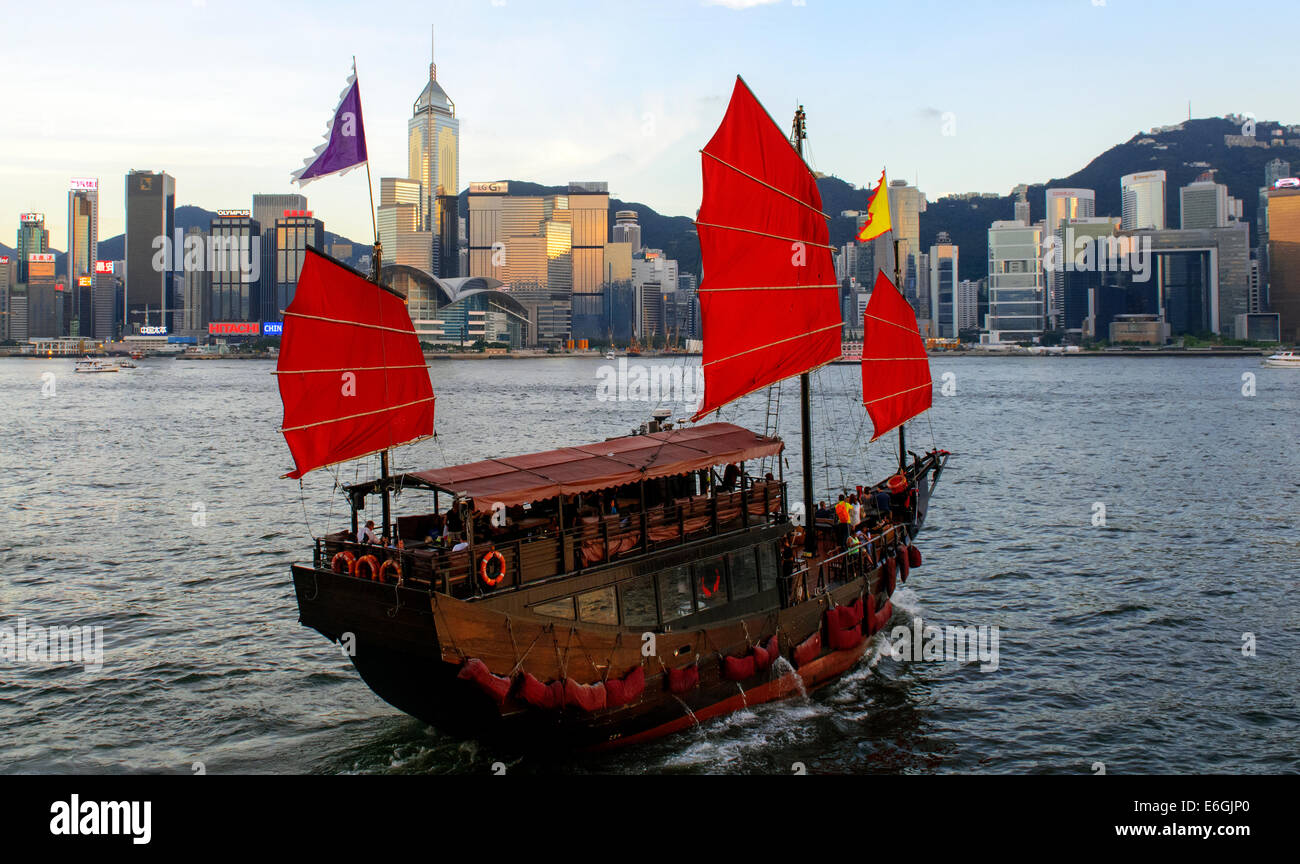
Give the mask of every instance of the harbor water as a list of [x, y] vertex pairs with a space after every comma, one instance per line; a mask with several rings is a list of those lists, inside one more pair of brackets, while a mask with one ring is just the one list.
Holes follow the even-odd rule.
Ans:
[[[335, 486], [376, 474], [375, 459], [291, 481], [278, 478], [293, 466], [279, 429], [281, 410], [271, 362], [149, 360], [115, 374], [73, 375], [73, 359], [0, 359], [0, 628], [102, 627], [102, 664], [0, 659], [0, 772], [141, 772], [488, 773], [501, 761], [509, 772], [578, 773], [1289, 772], [1300, 770], [1300, 531], [1297, 527], [1299, 372], [1261, 367], [1257, 358], [933, 358], [934, 409], [908, 427], [908, 448], [952, 451], [918, 544], [926, 559], [897, 596], [893, 627], [997, 627], [997, 668], [975, 660], [904, 658], [879, 635], [866, 661], [837, 682], [803, 697], [760, 705], [633, 749], [600, 755], [514, 754], [447, 737], [385, 704], [366, 687], [337, 646], [299, 624], [288, 565], [310, 559], [312, 537], [346, 524], [347, 506]], [[432, 361], [438, 437], [394, 452], [395, 470], [426, 468], [592, 441], [630, 432], [661, 402], [604, 399], [601, 357]], [[897, 460], [894, 435], [870, 444], [857, 367], [836, 365], [814, 373], [815, 469], [819, 497], [884, 478]], [[798, 382], [785, 383], [777, 432], [790, 443], [783, 474], [799, 499]], [[722, 419], [763, 431], [768, 411], [765, 391], [723, 410]], [[421, 493], [407, 491], [395, 508], [426, 509]], [[672, 365], [699, 361], [645, 357], [633, 362]], [[668, 400], [677, 417], [689, 406]]]

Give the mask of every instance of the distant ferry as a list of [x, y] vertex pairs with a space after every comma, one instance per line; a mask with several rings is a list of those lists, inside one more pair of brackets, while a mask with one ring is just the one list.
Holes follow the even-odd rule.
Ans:
[[1300, 368], [1300, 354], [1293, 350], [1288, 350], [1267, 357], [1264, 361], [1264, 365], [1272, 367], [1285, 368]]
[[117, 372], [121, 370], [118, 364], [110, 361], [88, 357], [77, 361], [73, 371], [79, 373]]

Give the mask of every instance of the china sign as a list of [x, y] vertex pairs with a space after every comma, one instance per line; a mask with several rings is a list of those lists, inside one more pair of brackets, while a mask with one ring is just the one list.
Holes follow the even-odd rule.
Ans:
[[235, 335], [244, 336], [258, 336], [261, 332], [261, 322], [212, 322], [208, 324], [209, 335], [230, 336]]
[[164, 326], [154, 325], [148, 326], [141, 326], [139, 332], [140, 335], [151, 336], [157, 336], [166, 335], [168, 329]]
[[31, 253], [28, 257], [29, 263], [55, 263], [55, 255], [51, 253]]
[[25, 223], [44, 223], [44, 213], [28, 212], [30, 213], [20, 213], [19, 218], [20, 222]]
[[112, 274], [114, 271], [114, 263], [111, 261], [95, 261], [95, 273], [103, 273]]
[[262, 335], [267, 336], [275, 335], [277, 336], [282, 334], [283, 325], [282, 322], [264, 322], [262, 326]]

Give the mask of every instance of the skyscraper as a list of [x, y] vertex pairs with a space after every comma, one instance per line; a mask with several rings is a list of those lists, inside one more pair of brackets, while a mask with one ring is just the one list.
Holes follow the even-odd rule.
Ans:
[[[568, 202], [570, 215], [572, 260], [572, 339], [601, 339], [605, 331], [605, 317], [603, 305], [603, 286], [605, 278], [604, 249], [609, 240], [609, 199], [607, 183], [598, 181], [571, 181], [568, 188]], [[665, 284], [676, 290], [676, 274]]]
[[957, 291], [959, 250], [946, 232], [940, 232], [929, 251], [927, 279], [931, 328], [931, 335], [936, 337], [957, 338], [960, 328]]
[[[69, 287], [80, 286], [79, 280], [87, 278], [93, 279], [93, 268], [98, 255], [98, 180], [94, 178], [79, 178], [70, 180], [68, 204], [67, 277]], [[69, 331], [78, 328], [78, 335], [90, 335], [93, 312], [82, 300], [88, 298], [89, 292], [77, 290], [73, 292], [72, 317], [77, 324], [70, 326]]]
[[[263, 312], [258, 286], [269, 284], [260, 272], [256, 281], [251, 278], [252, 257], [264, 234], [259, 223], [251, 217], [250, 211], [222, 210], [210, 223], [208, 264], [210, 288], [205, 292], [208, 298], [205, 323], [257, 321]], [[186, 287], [188, 292], [198, 287], [191, 281]]]
[[637, 211], [629, 210], [616, 211], [615, 218], [615, 223], [612, 230], [611, 242], [626, 242], [631, 244], [631, 251], [634, 255], [642, 249], [641, 228], [637, 221]]
[[4, 341], [9, 339], [11, 285], [15, 283], [16, 262], [12, 260], [10, 256], [0, 255], [0, 341]]
[[318, 249], [322, 248], [325, 237], [324, 222], [313, 216], [312, 211], [296, 211], [288, 210], [275, 221], [276, 249], [275, 290], [272, 296], [263, 300], [262, 317], [264, 321], [280, 321], [287, 306], [292, 302], [308, 245]]
[[175, 283], [172, 263], [163, 252], [174, 239], [175, 179], [163, 172], [131, 170], [125, 178], [126, 226], [125, 257], [126, 264], [125, 283], [126, 299], [124, 333], [131, 334], [148, 318], [151, 324], [173, 327], [170, 315], [176, 305]]
[[418, 230], [429, 232], [434, 275], [448, 276], [457, 265], [457, 260], [443, 261], [448, 257], [442, 247], [458, 236], [459, 151], [459, 122], [456, 117], [454, 104], [437, 80], [436, 63], [430, 62], [429, 79], [413, 106], [413, 115], [408, 124], [408, 178], [420, 183], [422, 220]]
[[1269, 295], [1270, 311], [1280, 314], [1281, 341], [1293, 344], [1300, 341], [1300, 189], [1276, 189], [1268, 192], [1269, 224], [1268, 242], [1270, 274], [1269, 281]]
[[260, 250], [261, 260], [259, 280], [256, 293], [259, 299], [259, 315], [261, 298], [267, 298], [273, 296], [275, 288], [275, 222], [286, 210], [295, 211], [304, 211], [309, 207], [307, 196], [296, 193], [274, 193], [270, 194], [253, 194], [251, 217], [260, 227]]
[[1122, 213], [1121, 226], [1123, 230], [1139, 230], [1148, 229], [1163, 230], [1165, 226], [1165, 195], [1166, 173], [1163, 169], [1124, 175], [1121, 179]]
[[1218, 228], [1227, 226], [1231, 212], [1227, 185], [1214, 182], [1212, 174], [1207, 173], [1201, 175], [1197, 180], [1180, 189], [1180, 227], [1184, 230], [1203, 228]]
[[[1045, 237], [1056, 237], [1058, 243], [1064, 243], [1064, 225], [1068, 220], [1090, 218], [1095, 215], [1095, 191], [1087, 189], [1051, 188], [1045, 192], [1046, 211], [1045, 222], [1046, 228]], [[1050, 327], [1059, 327], [1063, 306], [1064, 270], [1058, 269], [1048, 275], [1049, 292], [1047, 313]], [[1061, 248], [1063, 255], [1073, 258], [1073, 250]]]
[[45, 218], [43, 213], [20, 213], [16, 247], [17, 267], [17, 283], [25, 283], [29, 281], [29, 272], [30, 256], [34, 254], [45, 254], [49, 248], [48, 230], [44, 226]]
[[988, 249], [989, 309], [986, 321], [987, 341], [994, 344], [1009, 342], [1028, 343], [1044, 331], [1046, 318], [1046, 282], [1042, 258], [1043, 228], [1013, 220], [993, 222], [988, 232]]

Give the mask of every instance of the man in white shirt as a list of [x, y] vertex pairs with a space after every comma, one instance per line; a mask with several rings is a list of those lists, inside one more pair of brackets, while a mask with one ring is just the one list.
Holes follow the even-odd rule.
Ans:
[[373, 520], [368, 520], [358, 534], [357, 543], [368, 543], [372, 544], [376, 542], [377, 538], [374, 528], [374, 524]]

